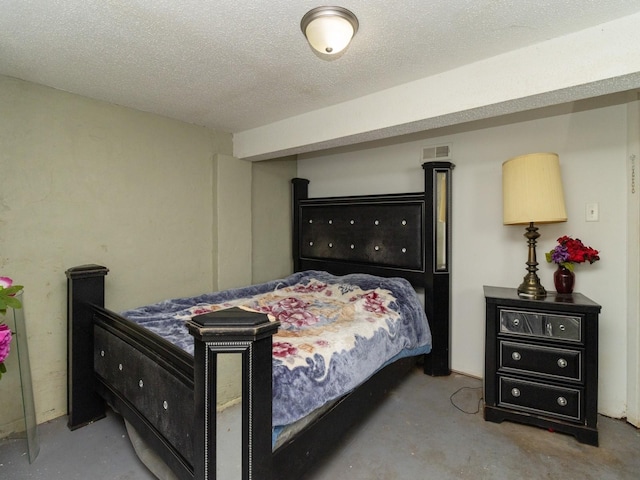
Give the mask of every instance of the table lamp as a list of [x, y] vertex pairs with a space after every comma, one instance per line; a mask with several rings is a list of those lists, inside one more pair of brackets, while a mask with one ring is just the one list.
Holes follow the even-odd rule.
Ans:
[[508, 225], [528, 225], [524, 235], [528, 242], [528, 249], [527, 272], [522, 283], [517, 289], [519, 296], [527, 298], [544, 298], [547, 294], [536, 273], [538, 263], [536, 257], [536, 241], [539, 236], [538, 227], [533, 223], [548, 223], [565, 222], [567, 218], [558, 155], [554, 153], [533, 153], [512, 158], [504, 162], [502, 167], [503, 185], [503, 224]]

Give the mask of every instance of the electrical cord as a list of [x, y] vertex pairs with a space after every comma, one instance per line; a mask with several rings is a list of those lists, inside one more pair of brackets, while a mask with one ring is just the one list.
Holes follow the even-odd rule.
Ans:
[[482, 394], [478, 401], [477, 409], [474, 411], [468, 411], [460, 407], [455, 403], [454, 398], [457, 394], [464, 390], [478, 390], [482, 391], [483, 387], [473, 387], [463, 386], [450, 395], [450, 403], [457, 409], [462, 412], [466, 414], [470, 414], [470, 415], [479, 413], [483, 397]]

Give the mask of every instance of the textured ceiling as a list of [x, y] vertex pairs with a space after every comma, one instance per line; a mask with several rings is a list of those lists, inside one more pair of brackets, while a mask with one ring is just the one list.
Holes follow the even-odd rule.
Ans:
[[412, 0], [346, 0], [338, 3], [356, 13], [361, 26], [349, 49], [334, 61], [322, 60], [311, 51], [300, 30], [299, 21], [308, 10], [321, 4], [312, 0], [3, 0], [0, 4], [0, 73], [78, 94], [230, 132], [239, 132], [359, 97], [615, 19], [640, 11], [639, 0]]

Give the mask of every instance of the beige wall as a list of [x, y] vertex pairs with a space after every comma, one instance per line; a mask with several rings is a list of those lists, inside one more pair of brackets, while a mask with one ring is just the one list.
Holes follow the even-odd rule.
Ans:
[[[38, 423], [66, 414], [66, 269], [79, 264], [100, 263], [111, 269], [106, 281], [107, 306], [117, 311], [166, 298], [200, 293], [218, 288], [218, 215], [233, 216], [234, 202], [218, 204], [218, 184], [250, 192], [250, 179], [233, 175], [230, 183], [218, 177], [227, 174], [230, 168], [218, 170], [218, 154], [229, 155], [233, 148], [231, 135], [70, 94], [5, 77], [0, 78], [0, 275], [10, 276], [25, 286], [24, 300]], [[6, 365], [9, 371], [0, 381], [0, 437], [22, 426], [16, 355], [10, 355]], [[227, 168], [235, 159], [228, 158]], [[250, 279], [250, 271], [242, 273]]]
[[[220, 154], [215, 157], [214, 168], [216, 173], [214, 207], [216, 220], [213, 227], [217, 229], [214, 263], [217, 268], [217, 289], [223, 290], [251, 284], [251, 163], [237, 159], [229, 155]], [[220, 354], [217, 365], [217, 405], [221, 409], [240, 400], [242, 391], [242, 354]]]
[[[227, 155], [219, 155], [216, 163], [219, 176], [217, 199], [218, 217], [218, 261], [219, 289], [234, 288], [280, 278], [291, 273], [292, 268], [291, 253], [291, 192], [290, 181], [296, 174], [296, 157], [251, 164]], [[241, 383], [242, 367], [240, 354], [226, 354], [219, 358], [217, 377], [218, 408], [223, 408], [238, 401], [241, 395]], [[225, 207], [234, 203], [233, 209]]]
[[283, 277], [291, 273], [293, 266], [291, 251], [291, 217], [292, 213], [291, 196], [291, 179], [296, 176], [297, 168], [296, 157], [287, 157], [281, 159], [254, 163], [252, 171], [252, 182], [253, 242], [252, 251], [253, 283], [259, 283]]
[[218, 232], [218, 288], [221, 290], [245, 286], [251, 284], [251, 231], [252, 225], [251, 198], [251, 182], [252, 166], [250, 162], [237, 159], [229, 155], [218, 155], [216, 160], [217, 170], [217, 200], [216, 204]]
[[[483, 285], [517, 287], [526, 273], [526, 241], [522, 226], [502, 226], [501, 163], [516, 155], [535, 152], [557, 152], [560, 157], [568, 218], [566, 223], [541, 225], [538, 246], [539, 277], [547, 290], [553, 290], [553, 267], [545, 261], [544, 252], [552, 249], [561, 234], [577, 237], [601, 252], [601, 262], [576, 266], [576, 289], [602, 305], [599, 328], [599, 412], [614, 417], [625, 417], [627, 382], [627, 297], [638, 298], [637, 290], [629, 289], [626, 282], [627, 260], [627, 196], [631, 189], [627, 176], [628, 160], [627, 104], [623, 97], [570, 104], [550, 112], [531, 112], [532, 119], [519, 115], [469, 125], [466, 130], [461, 127], [430, 132], [393, 143], [388, 141], [383, 145], [370, 144], [358, 150], [351, 148], [329, 154], [308, 155], [298, 159], [298, 174], [311, 180], [309, 191], [311, 196], [401, 192], [422, 190], [423, 172], [420, 166], [422, 147], [447, 143], [451, 145], [453, 169], [452, 304], [452, 369], [479, 377], [483, 376], [485, 327]], [[587, 223], [585, 217], [586, 203], [599, 203], [600, 221]]]

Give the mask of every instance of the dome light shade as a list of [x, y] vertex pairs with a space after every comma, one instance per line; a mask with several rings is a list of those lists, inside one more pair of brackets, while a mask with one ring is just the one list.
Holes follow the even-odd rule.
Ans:
[[336, 55], [346, 48], [357, 31], [359, 24], [357, 19], [352, 12], [342, 7], [329, 7], [323, 6], [311, 10], [305, 14], [301, 21], [301, 28], [310, 45], [318, 52], [324, 55]]

